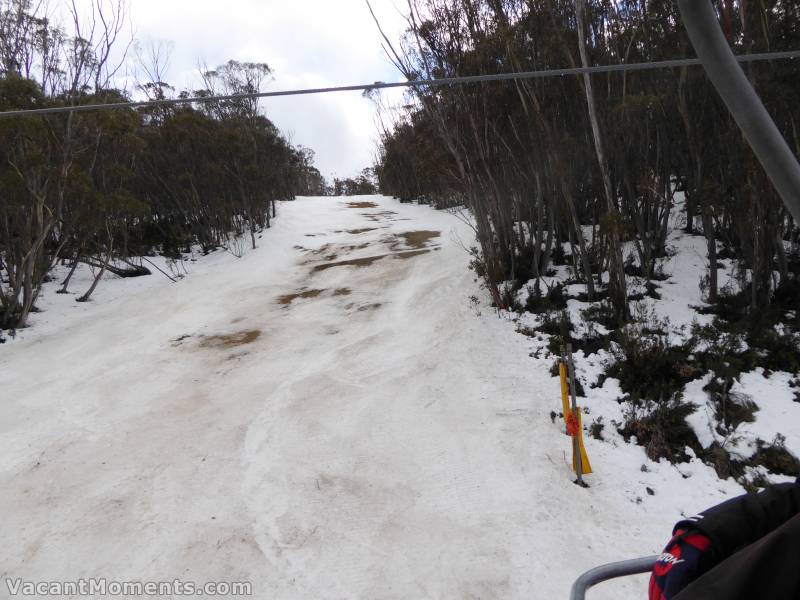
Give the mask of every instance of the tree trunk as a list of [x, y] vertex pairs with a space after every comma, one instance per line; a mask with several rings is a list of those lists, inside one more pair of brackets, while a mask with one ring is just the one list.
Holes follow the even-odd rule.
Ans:
[[587, 288], [587, 295], [589, 302], [593, 301], [595, 290], [594, 282], [592, 277], [591, 262], [586, 247], [580, 222], [578, 218], [577, 211], [569, 189], [565, 182], [562, 179], [562, 192], [566, 201], [573, 226], [579, 247], [581, 263], [583, 270]]
[[[601, 172], [608, 213], [610, 217], [609, 222], [610, 259], [609, 264], [609, 293], [616, 310], [621, 320], [628, 320], [627, 290], [620, 241], [619, 227], [621, 223], [616, 201], [613, 191], [601, 135], [590, 74], [584, 72], [583, 77], [586, 99], [598, 164]], [[587, 69], [590, 65], [586, 45], [584, 20], [585, 0], [576, 0], [576, 13], [579, 48], [582, 66]]]
[[718, 298], [718, 270], [716, 241], [713, 218], [709, 207], [705, 207], [703, 214], [703, 228], [707, 243], [707, 248], [709, 264], [709, 281], [708, 302], [712, 304], [717, 302]]
[[78, 302], [87, 302], [95, 290], [101, 279], [107, 269], [113, 253], [113, 237], [107, 227], [109, 245], [108, 250], [103, 264], [98, 274], [95, 278], [91, 286], [84, 295], [77, 299]]
[[77, 268], [80, 263], [81, 249], [76, 254], [73, 264], [68, 274], [63, 283], [61, 289], [56, 293], [61, 294], [67, 294], [69, 284]]

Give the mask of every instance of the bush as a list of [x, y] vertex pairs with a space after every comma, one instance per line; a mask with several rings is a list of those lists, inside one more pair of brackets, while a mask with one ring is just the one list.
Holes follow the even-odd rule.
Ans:
[[608, 347], [611, 336], [595, 333], [592, 335], [587, 335], [581, 338], [572, 338], [571, 342], [575, 350], [582, 350], [586, 356], [596, 353]]
[[480, 279], [485, 279], [487, 275], [487, 269], [486, 264], [478, 248], [474, 246], [469, 248], [469, 253], [472, 258], [469, 263], [468, 268], [474, 272]]
[[665, 458], [671, 462], [687, 462], [690, 458], [685, 449], [690, 446], [698, 455], [703, 451], [694, 432], [686, 421], [686, 417], [694, 412], [697, 407], [690, 403], [684, 403], [679, 395], [668, 400], [657, 403], [654, 410], [642, 416], [637, 409], [632, 408], [622, 428], [617, 431], [628, 441], [635, 435], [638, 444], [644, 447], [648, 457], [655, 461]]
[[701, 345], [707, 349], [696, 353], [697, 362], [705, 369], [714, 371], [716, 376], [731, 384], [743, 372], [751, 371], [760, 366], [767, 371], [786, 371], [792, 373], [800, 372], [800, 346], [797, 335], [790, 332], [778, 333], [771, 319], [766, 317], [762, 319], [749, 319], [732, 325], [716, 318], [712, 325], [700, 326], [695, 324], [692, 329], [692, 343]]
[[771, 444], [766, 444], [761, 440], [758, 441], [758, 449], [749, 462], [750, 466], [762, 466], [772, 473], [794, 477], [800, 476], [800, 462], [785, 446], [785, 437], [778, 433]]
[[800, 462], [785, 446], [785, 437], [778, 433], [772, 443], [767, 444], [761, 440], [756, 441], [758, 448], [751, 458], [744, 460], [735, 459], [716, 441], [700, 455], [704, 462], [714, 467], [718, 477], [725, 479], [731, 477], [735, 479], [747, 489], [753, 491], [766, 486], [768, 482], [763, 475], [758, 475], [750, 481], [746, 478], [749, 469], [762, 469], [774, 474], [796, 477], [800, 476]]
[[702, 314], [713, 314], [726, 321], [731, 322], [737, 322], [745, 318], [749, 312], [750, 301], [748, 296], [743, 293], [739, 293], [735, 294], [725, 293], [725, 290], [720, 290], [716, 303], [698, 308], [698, 312]]
[[599, 417], [593, 421], [589, 429], [589, 433], [593, 438], [601, 441], [604, 440], [603, 435], [602, 435], [605, 425], [603, 421], [603, 417]]
[[[625, 275], [643, 278], [647, 277], [644, 270], [640, 265], [634, 264], [633, 260], [627, 260], [624, 266]], [[666, 281], [671, 276], [663, 272], [663, 269], [659, 263], [653, 267], [649, 280], [652, 281]]]
[[795, 310], [800, 304], [800, 280], [796, 279], [785, 279], [776, 289], [773, 294], [772, 300], [773, 306], [787, 310]]
[[[543, 316], [541, 325], [539, 331], [558, 338], [560, 342], [567, 343], [570, 339], [570, 333], [575, 330], [569, 312], [565, 311], [553, 312], [548, 313]], [[560, 352], [554, 352], [557, 354]]]
[[731, 458], [730, 454], [716, 441], [699, 455], [705, 463], [713, 467], [720, 478], [725, 479], [732, 477], [738, 480], [744, 476], [745, 472], [745, 466], [742, 462]]
[[753, 370], [755, 357], [745, 348], [743, 335], [736, 332], [729, 331], [724, 323], [716, 318], [712, 325], [701, 326], [694, 322], [691, 331], [691, 343], [704, 349], [695, 353], [696, 359], [704, 368], [715, 372], [717, 376], [728, 379], [736, 378], [744, 370]]
[[606, 376], [617, 378], [620, 382], [621, 389], [627, 394], [634, 405], [642, 405], [645, 401], [668, 402], [681, 394], [686, 384], [699, 376], [700, 372], [692, 367], [689, 358], [691, 348], [685, 345], [670, 346], [665, 333], [652, 331], [645, 325], [628, 325], [618, 331], [616, 337], [617, 343], [613, 349], [616, 361], [606, 372]]
[[571, 264], [571, 257], [568, 256], [564, 250], [562, 244], [557, 244], [552, 248], [551, 259], [551, 263], [555, 266], [562, 266]]
[[718, 431], [722, 436], [734, 430], [742, 423], [750, 423], [756, 421], [755, 414], [759, 408], [747, 395], [730, 392], [734, 379], [723, 380], [715, 378], [703, 388], [708, 394], [715, 410], [715, 417], [719, 424], [718, 428], [723, 430]]
[[592, 321], [601, 325], [610, 330], [618, 329], [622, 324], [619, 319], [617, 312], [609, 301], [603, 300], [580, 312], [582, 316], [586, 321]]
[[534, 285], [528, 287], [528, 297], [524, 308], [528, 312], [538, 314], [565, 309], [567, 305], [567, 299], [564, 293], [564, 285], [560, 283], [553, 286], [549, 287], [546, 294], [542, 294], [541, 287], [538, 279]]
[[582, 292], [575, 294], [569, 295], [567, 299], [574, 299], [584, 303], [593, 302], [599, 302], [608, 299], [609, 293], [607, 288], [602, 288], [600, 289], [595, 289], [595, 292], [591, 300], [589, 298], [588, 292]]
[[499, 288], [500, 297], [502, 305], [512, 312], [523, 312], [516, 299], [516, 293], [521, 287], [516, 281], [511, 283], [505, 283], [500, 285]]
[[552, 336], [548, 346], [549, 351], [555, 354], [560, 354], [562, 345], [571, 344], [574, 351], [582, 350], [587, 355], [595, 353], [602, 349], [607, 348], [610, 336], [598, 333], [592, 322], [587, 323], [587, 334], [582, 337], [573, 337], [574, 328], [569, 311], [562, 311], [549, 313], [544, 316], [539, 331]]
[[800, 342], [797, 335], [786, 334], [780, 335], [771, 324], [766, 324], [761, 328], [752, 327], [748, 333], [746, 339], [749, 346], [753, 349], [761, 350], [760, 356], [755, 357], [753, 362], [767, 370], [774, 371], [784, 371], [792, 373], [800, 372]]

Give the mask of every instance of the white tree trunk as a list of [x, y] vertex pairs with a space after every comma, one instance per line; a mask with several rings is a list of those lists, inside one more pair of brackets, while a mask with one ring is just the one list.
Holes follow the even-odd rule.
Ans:
[[[589, 115], [597, 158], [601, 174], [608, 212], [611, 217], [609, 224], [609, 238], [611, 246], [610, 250], [609, 279], [610, 295], [621, 317], [626, 319], [628, 315], [627, 304], [627, 290], [620, 243], [619, 226], [620, 222], [616, 199], [612, 187], [608, 166], [606, 160], [595, 102], [590, 73], [584, 73], [583, 78]], [[576, 0], [576, 15], [579, 49], [582, 66], [586, 68], [590, 67], [586, 44], [584, 18], [585, 0]]]

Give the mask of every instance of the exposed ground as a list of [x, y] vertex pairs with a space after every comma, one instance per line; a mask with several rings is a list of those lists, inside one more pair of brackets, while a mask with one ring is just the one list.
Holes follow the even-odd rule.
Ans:
[[[696, 462], [680, 468], [649, 461], [639, 446], [586, 441], [594, 469], [588, 491], [571, 484], [567, 439], [548, 415], [560, 405], [558, 386], [548, 372], [551, 361], [530, 359], [535, 344], [493, 313], [468, 268], [471, 229], [453, 215], [374, 197], [352, 199], [303, 199], [283, 204], [276, 226], [259, 240], [260, 248], [239, 259], [220, 252], [190, 266], [190, 275], [175, 285], [156, 277], [103, 283], [93, 303], [80, 305], [49, 290], [31, 328], [0, 349], [0, 508], [5, 542], [0, 549], [0, 576], [38, 581], [103, 577], [121, 580], [252, 581], [256, 598], [295, 599], [493, 598], [554, 600], [565, 597], [576, 574], [600, 563], [655, 553], [667, 539], [673, 522], [741, 490]], [[646, 583], [640, 578], [599, 589], [591, 598], [645, 598]]]

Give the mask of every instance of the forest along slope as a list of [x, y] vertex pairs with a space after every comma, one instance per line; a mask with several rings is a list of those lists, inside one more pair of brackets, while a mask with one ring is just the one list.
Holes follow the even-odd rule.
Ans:
[[[545, 361], [530, 360], [528, 340], [486, 308], [481, 316], [469, 299], [480, 291], [468, 267], [472, 230], [456, 215], [376, 197], [302, 198], [284, 205], [275, 227], [245, 257], [211, 256], [180, 283], [108, 281], [109, 299], [71, 313], [52, 304], [23, 340], [0, 347], [0, 510], [6, 542], [0, 550], [0, 577], [51, 580], [103, 577], [119, 580], [252, 581], [257, 598], [564, 598], [577, 573], [602, 562], [654, 553], [668, 536], [673, 521], [739, 489], [732, 484], [697, 475], [688, 486], [672, 467], [641, 473], [642, 449], [588, 443], [596, 474], [588, 491], [571, 484], [566, 441], [548, 415], [560, 402]], [[641, 578], [597, 591], [595, 598], [643, 598]], [[644, 476], [658, 479], [665, 493], [636, 498]], [[123, 296], [112, 291], [124, 285], [145, 285]]]

